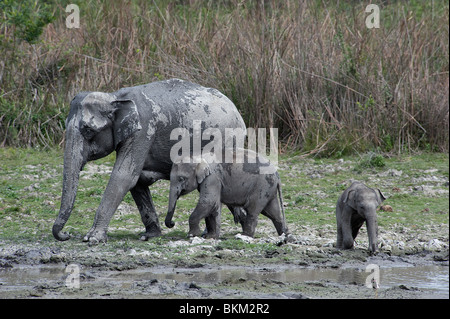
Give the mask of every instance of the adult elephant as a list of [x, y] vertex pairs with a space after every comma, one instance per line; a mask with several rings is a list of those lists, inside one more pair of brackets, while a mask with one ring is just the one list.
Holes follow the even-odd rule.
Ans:
[[[240, 128], [245, 132], [246, 127], [241, 116], [233, 103], [219, 91], [178, 79], [172, 79], [129, 88], [124, 88], [112, 93], [94, 92], [84, 92], [77, 94], [72, 101], [66, 124], [62, 196], [60, 210], [52, 230], [54, 237], [61, 241], [69, 239], [70, 235], [62, 231], [71, 214], [76, 196], [80, 172], [88, 161], [95, 160], [106, 156], [116, 150], [116, 160], [108, 184], [96, 213], [93, 225], [83, 240], [91, 243], [106, 242], [108, 225], [114, 213], [127, 192], [130, 191], [136, 203], [146, 230], [141, 239], [146, 240], [161, 234], [161, 229], [148, 186], [160, 179], [169, 179], [172, 163], [170, 151], [172, 146], [179, 141], [171, 139], [171, 132], [177, 128], [193, 134], [194, 120], [201, 120], [201, 129], [218, 128], [225, 139], [225, 128]], [[201, 148], [210, 141], [202, 141]], [[189, 145], [192, 153], [193, 142]]]

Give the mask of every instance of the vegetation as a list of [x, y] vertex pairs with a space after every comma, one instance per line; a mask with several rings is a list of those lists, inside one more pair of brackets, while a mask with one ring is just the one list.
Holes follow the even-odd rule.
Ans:
[[[448, 183], [449, 169], [448, 155], [440, 153], [425, 153], [420, 155], [386, 158], [383, 167], [374, 166], [360, 169], [361, 162], [367, 161], [364, 156], [359, 160], [344, 158], [342, 163], [329, 159], [300, 159], [296, 156], [282, 156], [279, 170], [282, 181], [287, 223], [294, 235], [302, 235], [304, 226], [335, 230], [335, 207], [337, 199], [352, 179], [363, 181], [370, 186], [379, 188], [389, 198], [383, 203], [392, 206], [393, 212], [379, 212], [378, 225], [384, 230], [399, 226], [411, 229], [432, 225], [449, 225]], [[13, 240], [56, 242], [51, 233], [51, 228], [59, 210], [62, 185], [62, 151], [52, 150], [46, 153], [39, 150], [12, 148], [0, 148], [0, 221], [0, 240]], [[107, 184], [114, 161], [114, 154], [103, 159], [88, 163], [82, 174], [73, 213], [64, 229], [77, 238], [72, 240], [78, 243], [92, 225], [95, 213]], [[144, 230], [138, 211], [131, 195], [127, 195], [111, 221], [109, 232], [111, 242], [129, 240], [137, 243], [138, 234]], [[158, 247], [176, 239], [185, 239], [188, 231], [188, 217], [198, 201], [198, 193], [194, 192], [179, 199], [175, 216], [176, 225], [174, 229], [163, 228], [164, 235], [150, 244]], [[169, 181], [158, 181], [152, 188], [152, 198], [162, 223], [168, 208]], [[240, 226], [234, 225], [232, 215], [223, 207], [222, 222], [223, 237], [235, 244], [234, 235], [242, 231]], [[256, 236], [262, 238], [276, 235], [275, 229], [268, 218], [260, 216]], [[391, 170], [402, 174], [390, 174]]]
[[[368, 29], [365, 25], [365, 2], [293, 1], [244, 1], [232, 0], [210, 1], [173, 1], [153, 0], [106, 1], [4, 0], [0, 5], [0, 146], [61, 146], [70, 101], [77, 92], [85, 90], [113, 91], [119, 88], [172, 77], [182, 78], [217, 88], [230, 97], [239, 109], [249, 127], [278, 127], [284, 150], [296, 150], [305, 154], [341, 156], [349, 153], [373, 151], [404, 153], [417, 150], [448, 151], [449, 137], [449, 19], [449, 1], [387, 1], [380, 3], [380, 29]], [[67, 29], [65, 8], [71, 2], [80, 7], [80, 29]]]

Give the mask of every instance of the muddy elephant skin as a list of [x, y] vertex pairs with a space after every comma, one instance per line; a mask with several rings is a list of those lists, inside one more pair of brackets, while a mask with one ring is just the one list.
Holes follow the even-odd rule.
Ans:
[[71, 214], [76, 196], [80, 172], [88, 161], [98, 159], [116, 151], [116, 160], [108, 184], [96, 213], [93, 225], [83, 240], [94, 244], [107, 241], [107, 228], [114, 213], [127, 192], [130, 191], [136, 203], [146, 230], [141, 239], [147, 239], [161, 234], [161, 230], [148, 186], [160, 179], [169, 179], [172, 165], [170, 150], [177, 141], [170, 138], [171, 132], [176, 128], [186, 129], [192, 134], [194, 120], [201, 121], [201, 129], [212, 128], [219, 129], [224, 136], [224, 128], [246, 128], [241, 116], [233, 103], [219, 91], [178, 79], [172, 79], [134, 87], [123, 88], [113, 93], [95, 92], [84, 92], [77, 94], [72, 101], [66, 124], [62, 196], [60, 210], [53, 227], [53, 234], [56, 239], [61, 241], [69, 239], [70, 235], [61, 231]]
[[285, 219], [281, 189], [281, 182], [277, 170], [264, 158], [249, 150], [245, 150], [246, 154], [251, 154], [253, 158], [256, 158], [256, 162], [250, 162], [246, 160], [241, 163], [223, 163], [214, 160], [208, 161], [198, 161], [174, 163], [170, 176], [170, 189], [168, 213], [165, 220], [166, 227], [171, 227], [175, 226], [172, 220], [177, 200], [180, 196], [190, 193], [197, 188], [200, 193], [198, 203], [189, 219], [189, 236], [201, 236], [199, 225], [200, 220], [204, 218], [206, 223], [206, 232], [204, 236], [208, 238], [217, 238], [220, 233], [220, 222], [221, 204], [227, 205], [237, 221], [241, 222], [244, 235], [254, 237], [258, 216], [261, 213], [271, 219], [279, 235], [288, 233]]
[[343, 193], [339, 198], [337, 202], [336, 212], [337, 230], [337, 248], [348, 249], [353, 248], [355, 239], [360, 229], [365, 221], [369, 240], [369, 250], [373, 253], [377, 251], [378, 231], [376, 208], [386, 199], [379, 189], [373, 189], [368, 187], [362, 183], [358, 182], [353, 182]]

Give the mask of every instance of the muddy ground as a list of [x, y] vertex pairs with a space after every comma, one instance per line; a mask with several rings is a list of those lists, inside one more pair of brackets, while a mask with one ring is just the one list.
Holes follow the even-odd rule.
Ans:
[[[139, 232], [143, 230], [137, 210], [132, 200], [125, 200], [119, 207], [110, 225], [108, 243], [90, 247], [81, 240], [92, 223], [94, 213], [113, 163], [89, 164], [82, 173], [77, 202], [78, 206], [65, 228], [72, 236], [67, 242], [58, 242], [51, 236], [51, 227], [59, 208], [62, 166], [33, 163], [22, 168], [17, 159], [11, 158], [18, 168], [7, 165], [0, 169], [1, 181], [6, 190], [0, 194], [0, 254], [0, 298], [251, 298], [370, 298], [448, 298], [449, 240], [448, 215], [448, 158], [440, 165], [444, 168], [430, 168], [426, 157], [400, 162], [388, 162], [389, 167], [356, 173], [353, 168], [359, 164], [348, 160], [319, 163], [309, 160], [287, 160], [279, 163], [283, 181], [286, 215], [291, 236], [286, 240], [277, 236], [268, 218], [260, 217], [255, 240], [240, 235], [240, 227], [234, 224], [230, 216], [222, 216], [222, 235], [219, 240], [190, 239], [186, 237], [188, 212], [195, 204], [195, 199], [187, 199], [184, 209], [180, 200], [175, 229], [169, 230], [163, 226], [163, 236], [145, 242], [139, 241]], [[379, 211], [379, 253], [373, 257], [367, 252], [367, 232], [363, 226], [357, 239], [355, 249], [343, 251], [335, 249], [336, 231], [333, 207], [338, 196], [355, 176], [371, 185], [378, 185], [391, 199], [384, 202], [393, 207], [393, 212]], [[166, 182], [152, 192], [160, 219], [164, 219], [167, 202], [168, 186]], [[365, 270], [371, 263], [380, 269], [379, 289], [366, 288], [366, 280], [371, 273]], [[418, 165], [418, 159], [424, 168], [408, 168], [409, 162]]]
[[[220, 298], [448, 298], [448, 246], [438, 242], [428, 242], [420, 247], [390, 251], [383, 250], [375, 256], [370, 256], [366, 249], [362, 247], [347, 251], [338, 250], [328, 244], [332, 239], [327, 237], [323, 229], [314, 231], [310, 229], [311, 238], [315, 235], [322, 240], [308, 242], [301, 236], [292, 238], [290, 243], [277, 246], [279, 238], [270, 238], [265, 249], [249, 251], [223, 248], [223, 240], [179, 239], [172, 242], [170, 246], [182, 248], [184, 252], [177, 257], [175, 253], [170, 259], [158, 253], [134, 247], [129, 240], [121, 249], [111, 249], [107, 244], [91, 247], [75, 239], [65, 243], [45, 244], [39, 242], [15, 244], [4, 242], [0, 243], [0, 298]], [[418, 268], [433, 271], [437, 275], [447, 277], [447, 290], [422, 289], [409, 282], [388, 283], [383, 278], [383, 271], [393, 269], [404, 273]], [[376, 291], [365, 286], [365, 281], [369, 273], [365, 271], [368, 264], [377, 264], [381, 270], [380, 287]], [[448, 237], [448, 227], [434, 228], [434, 237]], [[253, 241], [248, 238], [239, 238], [244, 241]]]

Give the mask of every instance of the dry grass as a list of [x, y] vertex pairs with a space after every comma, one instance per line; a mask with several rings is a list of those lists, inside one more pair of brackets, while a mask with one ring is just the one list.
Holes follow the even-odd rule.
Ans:
[[391, 1], [381, 7], [381, 29], [365, 28], [365, 5], [355, 2], [341, 2], [330, 4], [320, 1], [242, 1], [234, 0], [212, 1], [112, 1], [96, 0], [80, 6], [80, 29], [66, 29], [64, 7], [58, 3], [52, 6], [57, 19], [45, 28], [39, 42], [32, 45], [14, 38], [12, 28], [1, 24], [1, 36], [6, 40], [0, 47], [0, 145], [54, 145], [61, 142], [65, 118], [71, 98], [78, 92], [84, 90], [112, 91], [124, 86], [130, 86], [172, 77], [179, 77], [217, 88], [234, 100], [249, 127], [278, 127], [284, 149], [298, 149], [304, 154], [334, 155], [371, 150], [404, 152], [420, 149], [448, 152], [449, 134], [449, 75], [448, 71], [449, 37], [448, 2]]

